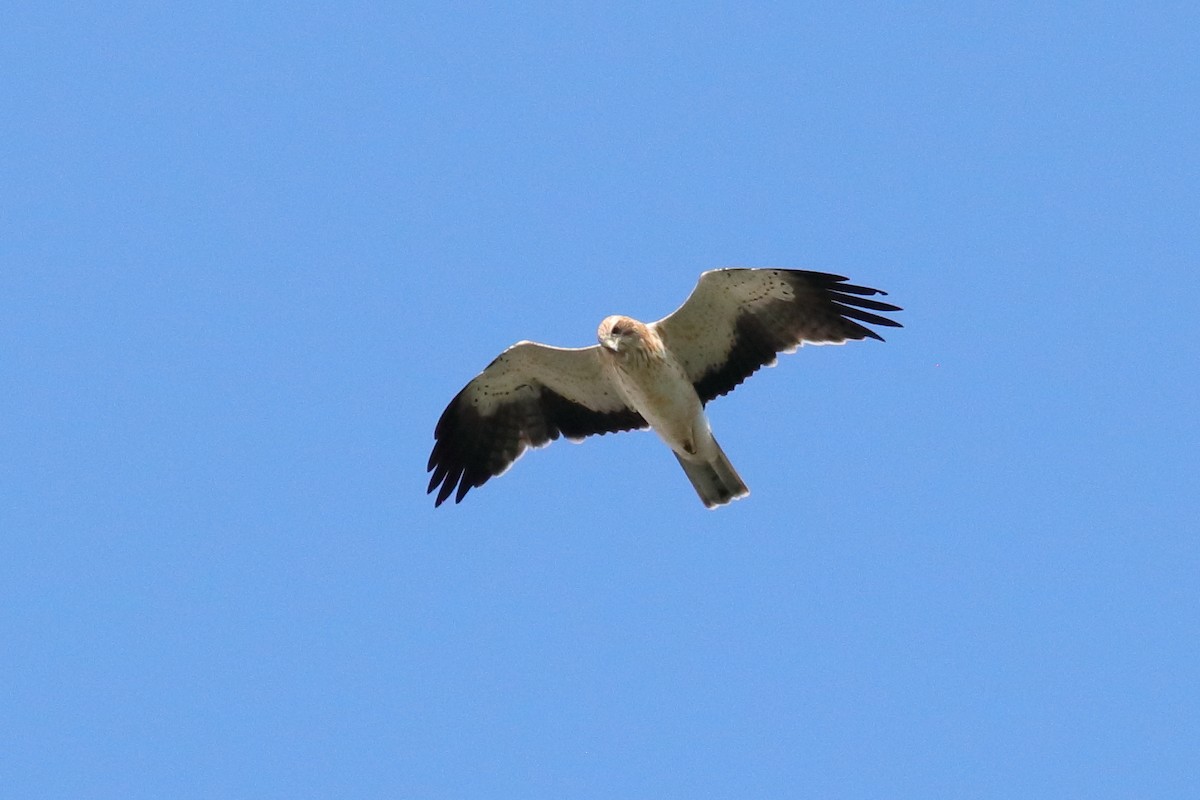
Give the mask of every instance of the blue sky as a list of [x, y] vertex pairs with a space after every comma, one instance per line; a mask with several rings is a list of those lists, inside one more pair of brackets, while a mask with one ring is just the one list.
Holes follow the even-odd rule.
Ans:
[[[1195, 788], [1200, 737], [1200, 489], [1197, 462], [1200, 347], [1192, 330], [1200, 257], [1200, 16], [1192, 4], [625, 5], [361, 4], [45, 4], [9, 11], [0, 38], [0, 366], [0, 636], [0, 794], [27, 798], [492, 797], [1183, 797]], [[520, 338], [581, 347], [610, 312], [654, 320], [678, 306], [703, 269], [731, 265], [824, 269], [888, 290], [906, 327], [877, 342], [801, 350], [709, 407], [716, 435], [753, 491], [747, 500], [706, 512], [666, 448], [646, 432], [553, 444], [455, 506], [434, 507], [424, 492], [433, 425], [446, 402], [502, 349]]]

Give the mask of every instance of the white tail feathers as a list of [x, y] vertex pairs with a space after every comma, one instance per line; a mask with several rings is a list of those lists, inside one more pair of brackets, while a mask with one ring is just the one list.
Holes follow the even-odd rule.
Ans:
[[716, 456], [708, 462], [694, 462], [688, 461], [676, 454], [677, 459], [706, 507], [712, 509], [749, 494], [749, 489], [742, 480], [719, 445], [714, 441]]

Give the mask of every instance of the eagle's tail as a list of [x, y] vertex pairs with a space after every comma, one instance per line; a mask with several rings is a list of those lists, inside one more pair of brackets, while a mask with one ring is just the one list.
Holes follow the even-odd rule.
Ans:
[[676, 454], [678, 461], [706, 507], [712, 509], [749, 494], [749, 489], [742, 480], [719, 445], [713, 440], [716, 452], [715, 456], [708, 462], [696, 462], [688, 461]]

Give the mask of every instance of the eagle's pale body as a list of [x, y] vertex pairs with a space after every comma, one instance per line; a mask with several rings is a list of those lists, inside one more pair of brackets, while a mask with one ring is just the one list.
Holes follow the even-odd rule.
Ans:
[[630, 407], [638, 411], [650, 426], [671, 449], [706, 506], [711, 508], [746, 495], [749, 491], [713, 436], [699, 396], [683, 365], [667, 346], [654, 325], [649, 326], [627, 317], [611, 316], [602, 322], [598, 332], [601, 349], [616, 385], [621, 389]]
[[712, 434], [703, 406], [709, 401], [730, 391], [761, 366], [774, 364], [777, 352], [790, 352], [803, 343], [824, 344], [880, 336], [859, 322], [891, 326], [900, 324], [872, 312], [901, 310], [890, 304], [866, 298], [882, 291], [846, 284], [844, 277], [807, 271], [774, 269], [724, 269], [705, 272], [686, 302], [670, 315], [650, 325], [618, 315], [605, 318], [597, 332], [598, 346], [570, 349], [522, 341], [506, 350], [456, 396], [440, 418], [428, 467], [432, 474], [428, 491], [438, 488], [438, 506], [453, 493], [457, 503], [471, 489], [504, 472], [530, 446], [541, 446], [562, 435], [575, 441], [594, 434], [650, 427], [670, 447], [706, 506], [714, 508], [749, 492]]
[[[601, 325], [598, 335], [608, 372], [631, 408], [637, 410], [650, 426], [677, 454], [695, 455], [698, 440], [708, 428], [700, 400], [682, 365], [649, 327], [628, 317], [609, 317]], [[623, 338], [628, 349], [619, 349], [623, 343], [611, 333], [617, 324], [630, 333]]]

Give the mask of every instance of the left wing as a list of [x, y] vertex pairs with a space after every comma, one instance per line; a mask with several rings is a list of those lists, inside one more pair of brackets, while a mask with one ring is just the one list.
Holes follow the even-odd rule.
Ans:
[[590, 435], [649, 427], [640, 414], [628, 406], [604, 370], [598, 346], [577, 349], [557, 348], [526, 341], [509, 347], [457, 394], [443, 413], [435, 429], [435, 443], [426, 468], [432, 473], [427, 493], [439, 487], [435, 505], [441, 505], [453, 492], [457, 504], [469, 490], [506, 471], [529, 447], [540, 447], [563, 435], [574, 441]]
[[899, 328], [901, 324], [871, 311], [890, 312], [902, 310], [897, 306], [866, 298], [887, 292], [845, 283], [847, 277], [801, 270], [736, 268], [705, 271], [690, 296], [675, 312], [653, 324], [671, 352], [681, 361], [703, 403], [727, 393], [764, 365], [773, 365], [779, 352], [791, 352], [804, 343], [835, 344], [868, 338], [883, 339], [860, 322]]

